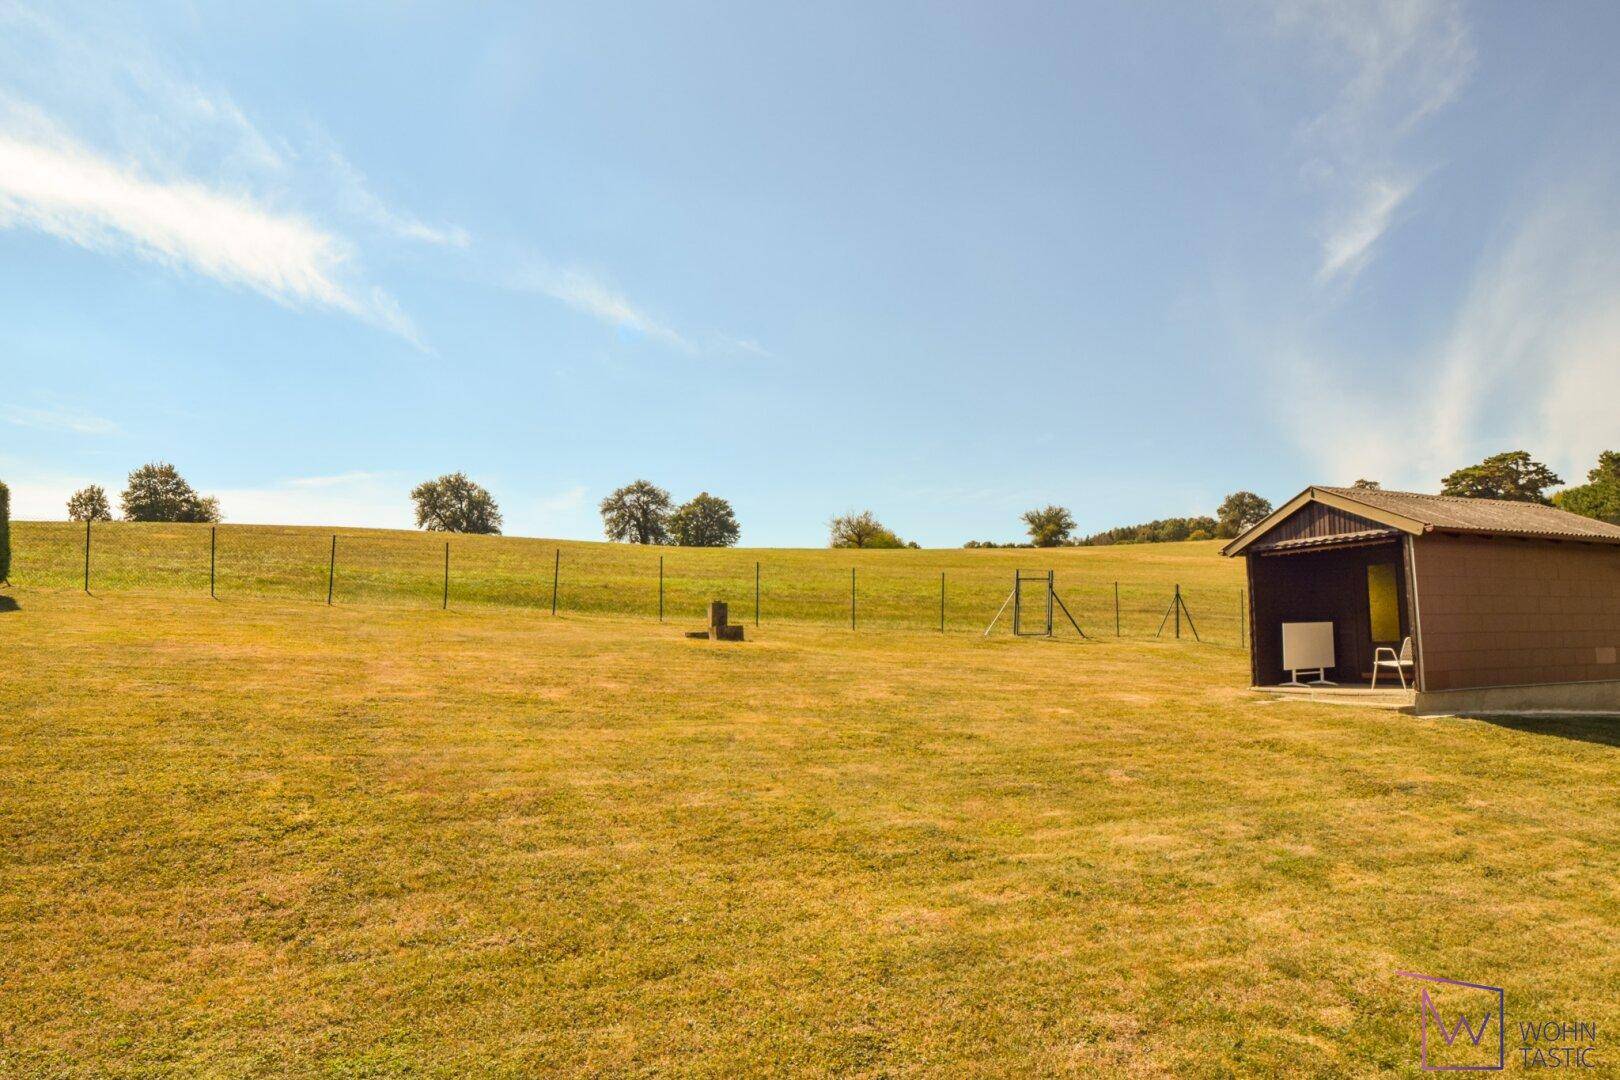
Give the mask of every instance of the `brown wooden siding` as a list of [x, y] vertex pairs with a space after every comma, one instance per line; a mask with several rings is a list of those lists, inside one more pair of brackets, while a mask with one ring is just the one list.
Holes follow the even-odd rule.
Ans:
[[1420, 645], [1423, 651], [1425, 691], [1620, 679], [1620, 665], [1613, 658], [1620, 643], [1620, 548], [1605, 545], [1431, 534], [1413, 540]]
[[1250, 550], [1255, 551], [1264, 550], [1276, 544], [1308, 538], [1321, 538], [1352, 535], [1373, 531], [1389, 531], [1387, 526], [1322, 503], [1313, 502], [1307, 504], [1272, 527]]

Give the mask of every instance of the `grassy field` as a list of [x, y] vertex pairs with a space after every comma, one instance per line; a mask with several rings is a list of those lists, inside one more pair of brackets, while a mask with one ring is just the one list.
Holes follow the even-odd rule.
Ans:
[[[488, 604], [550, 609], [554, 569], [558, 569], [561, 611], [657, 617], [660, 558], [664, 560], [666, 617], [700, 621], [710, 599], [728, 599], [737, 617], [752, 620], [757, 563], [762, 622], [803, 621], [849, 625], [852, 569], [856, 571], [857, 626], [938, 629], [941, 574], [945, 575], [947, 627], [958, 630], [983, 629], [1007, 596], [1015, 569], [1055, 572], [1059, 594], [1088, 634], [1114, 634], [1114, 583], [1120, 588], [1120, 630], [1129, 636], [1154, 634], [1179, 583], [1202, 636], [1237, 645], [1242, 566], [1218, 556], [1218, 542], [1049, 550], [941, 550], [691, 549], [501, 537], [450, 537], [450, 606]], [[215, 592], [222, 599], [269, 597], [325, 602], [334, 534], [337, 538], [334, 598], [340, 604], [439, 606], [443, 598], [446, 536], [418, 532], [227, 525], [217, 531]], [[208, 526], [119, 523], [95, 525], [91, 542], [91, 591], [108, 595], [129, 592], [200, 596], [208, 593], [211, 537]], [[84, 572], [84, 526], [61, 522], [15, 522], [13, 582], [28, 586], [82, 588]]]
[[692, 1074], [937, 1075], [1417, 1075], [1415, 994], [1395, 971], [1423, 971], [1506, 986], [1510, 1028], [1516, 1018], [1595, 1021], [1609, 1069], [1620, 991], [1620, 775], [1614, 727], [1553, 720], [1509, 725], [1250, 699], [1239, 649], [1127, 639], [1085, 644], [901, 632], [860, 635], [807, 621], [767, 625], [738, 647], [695, 642], [645, 619], [521, 611], [115, 596], [22, 586], [0, 623], [0, 1072], [7, 1076]]

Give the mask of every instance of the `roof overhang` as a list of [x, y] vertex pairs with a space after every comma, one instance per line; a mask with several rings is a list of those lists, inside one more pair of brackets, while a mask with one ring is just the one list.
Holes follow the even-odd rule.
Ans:
[[1241, 554], [1277, 525], [1303, 507], [1314, 502], [1329, 506], [1411, 535], [1421, 535], [1429, 530], [1429, 525], [1411, 518], [1311, 486], [1221, 548], [1221, 554], [1231, 557]]

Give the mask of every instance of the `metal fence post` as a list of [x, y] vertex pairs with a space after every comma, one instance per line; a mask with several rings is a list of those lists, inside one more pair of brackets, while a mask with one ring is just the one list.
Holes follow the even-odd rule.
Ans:
[[210, 599], [217, 599], [216, 590], [217, 535], [217, 526], [211, 526], [210, 567]]
[[554, 574], [551, 613], [554, 617], [557, 613], [558, 595], [558, 585], [560, 577], [560, 547], [556, 552], [554, 567]]
[[1046, 604], [1046, 636], [1051, 637], [1054, 633], [1054, 607], [1055, 585], [1055, 571], [1049, 569], [1047, 577]]
[[90, 586], [91, 532], [92, 520], [86, 519], [85, 526], [84, 562], [83, 589], [86, 594], [90, 594]]
[[331, 544], [329, 564], [329, 582], [327, 602], [330, 607], [333, 602], [335, 583], [335, 559], [337, 539], [335, 533], [331, 539]]
[[946, 601], [946, 574], [943, 570], [940, 575], [940, 624], [939, 628], [941, 633], [945, 633]]
[[1121, 636], [1120, 600], [1119, 591], [1119, 584], [1117, 580], [1114, 583], [1114, 601], [1116, 628], [1116, 637]]
[[755, 604], [754, 621], [757, 628], [760, 622], [760, 562], [756, 560], [755, 591]]
[[658, 619], [660, 623], [664, 621], [665, 601], [664, 562], [664, 556], [661, 555], [659, 559], [658, 598]]
[[449, 579], [450, 563], [450, 543], [446, 540], [444, 554], [444, 572], [443, 587], [442, 610], [447, 610], [448, 604]]
[[850, 621], [852, 630], [856, 629], [856, 569], [852, 566], [851, 573], [851, 606]]

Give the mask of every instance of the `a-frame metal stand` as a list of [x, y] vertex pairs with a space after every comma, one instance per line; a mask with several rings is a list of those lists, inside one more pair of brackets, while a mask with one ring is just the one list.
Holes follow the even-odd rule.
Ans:
[[1201, 641], [1190, 613], [1180, 591], [1177, 583], [1172, 601], [1163, 618], [1155, 636], [1161, 637], [1166, 624], [1173, 614], [1175, 618], [1175, 636], [1178, 640], [1181, 636], [1181, 620], [1184, 615], [1196, 641]]
[[[1015, 636], [1055, 636], [1055, 614], [1059, 609], [1082, 638], [1088, 637], [1055, 591], [1055, 573], [1049, 570], [1043, 574], [1027, 574], [1022, 571], [1015, 571], [1015, 580], [1013, 588], [984, 632], [986, 638], [1008, 607], [1012, 606], [1012, 629]], [[1026, 629], [1027, 621], [1024, 616], [1025, 593], [1044, 590], [1044, 621], [1040, 617], [1042, 608], [1036, 607], [1036, 629]]]

